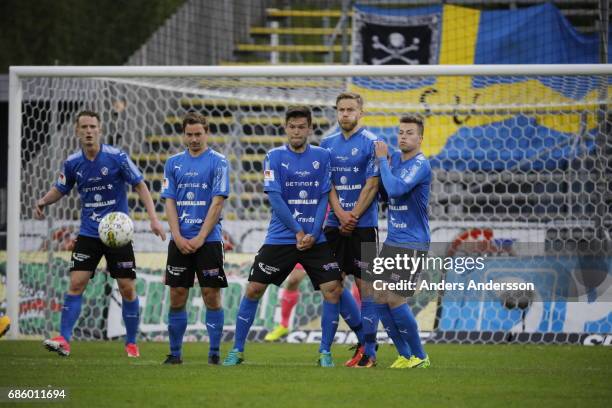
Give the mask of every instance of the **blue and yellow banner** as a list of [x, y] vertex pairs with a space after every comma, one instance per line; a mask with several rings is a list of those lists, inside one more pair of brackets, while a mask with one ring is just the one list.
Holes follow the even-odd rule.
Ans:
[[[450, 170], [506, 170], [518, 167], [535, 169], [564, 167], [573, 158], [593, 150], [600, 106], [609, 104], [609, 78], [565, 76], [551, 77], [432, 77], [417, 78], [357, 78], [348, 88], [363, 95], [366, 101], [367, 115], [363, 123], [393, 143], [396, 138], [398, 118], [388, 113], [414, 112], [426, 115], [426, 130], [423, 150], [431, 159], [434, 166]], [[362, 6], [355, 7], [353, 28], [353, 63], [378, 65], [387, 64], [545, 64], [598, 63], [599, 48], [597, 35], [585, 35], [578, 33], [551, 3], [515, 10], [486, 11], [449, 5], [407, 9], [384, 9]]]

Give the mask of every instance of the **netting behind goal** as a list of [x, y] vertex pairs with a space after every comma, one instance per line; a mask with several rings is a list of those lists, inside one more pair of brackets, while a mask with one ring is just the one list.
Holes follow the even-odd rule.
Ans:
[[[423, 149], [435, 170], [430, 199], [431, 234], [440, 256], [479, 251], [465, 244], [484, 240], [505, 249], [493, 255], [502, 256], [521, 272], [530, 269], [520, 261], [522, 248], [537, 246], [540, 257], [578, 248], [600, 247], [609, 238], [611, 177], [610, 162], [609, 75], [567, 75], [372, 77], [145, 77], [22, 77], [21, 182], [19, 237], [19, 319], [21, 336], [42, 336], [57, 331], [63, 293], [67, 286], [72, 239], [78, 231], [80, 202], [75, 192], [48, 209], [48, 220], [34, 221], [31, 206], [55, 181], [64, 159], [79, 146], [74, 131], [75, 114], [83, 108], [101, 112], [104, 142], [125, 149], [145, 175], [161, 219], [165, 219], [160, 193], [166, 158], [183, 149], [181, 138], [181, 117], [190, 110], [204, 113], [210, 122], [210, 146], [226, 156], [231, 164], [231, 194], [224, 208], [223, 223], [230, 288], [223, 294], [227, 329], [229, 334], [253, 255], [262, 243], [271, 213], [263, 188], [262, 162], [266, 151], [284, 143], [283, 120], [286, 106], [300, 104], [310, 105], [314, 115], [314, 131], [310, 141], [315, 144], [336, 128], [334, 101], [338, 93], [349, 90], [360, 93], [366, 99], [364, 125], [392, 145], [396, 145], [399, 116], [416, 112], [427, 118]], [[610, 332], [612, 309], [609, 302], [578, 311], [580, 322], [551, 298], [536, 308], [531, 302], [521, 308], [503, 302], [447, 302], [441, 293], [420, 292], [411, 301], [422, 328], [433, 339], [480, 341], [505, 333], [528, 333]], [[136, 226], [135, 246], [139, 268], [138, 292], [141, 297], [143, 334], [149, 338], [164, 338], [169, 295], [160, 280], [165, 266], [166, 245], [149, 233], [146, 212], [133, 191], [129, 192], [129, 207]], [[106, 338], [122, 334], [118, 293], [102, 267], [85, 295], [86, 299], [76, 338]], [[303, 295], [293, 320], [294, 328], [305, 332], [319, 327], [320, 295], [303, 281]], [[275, 289], [267, 293], [254, 326], [264, 331], [274, 326], [279, 304]], [[205, 336], [203, 304], [195, 292], [190, 303], [190, 334], [197, 338]], [[448, 270], [427, 270], [422, 277], [434, 281], [448, 279]], [[610, 279], [606, 274], [600, 281], [587, 283], [601, 296]], [[385, 211], [380, 211], [381, 242], [386, 233]]]

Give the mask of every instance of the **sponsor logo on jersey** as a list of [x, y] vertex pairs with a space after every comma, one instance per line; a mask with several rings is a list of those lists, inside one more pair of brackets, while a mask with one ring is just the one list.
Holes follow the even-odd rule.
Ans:
[[286, 187], [303, 187], [318, 186], [318, 181], [313, 182], [311, 181], [286, 181], [285, 184]]
[[359, 167], [353, 167], [353, 171], [354, 173], [358, 173], [359, 171]]
[[336, 186], [336, 190], [341, 191], [359, 190], [362, 189], [362, 185], [360, 184], [353, 184], [351, 185], [340, 185]]
[[103, 201], [91, 203], [85, 203], [85, 207], [88, 208], [95, 208], [109, 206], [114, 205], [116, 204], [116, 200], [112, 199], [112, 200]]
[[186, 194], [186, 198], [189, 200], [193, 200], [195, 196], [195, 194], [191, 191]]
[[296, 220], [301, 223], [314, 223], [315, 219], [315, 218], [311, 216], [312, 217], [297, 217]]
[[203, 219], [199, 218], [191, 219], [193, 218], [188, 218], [183, 220], [183, 223], [188, 224], [201, 224], [203, 223]]
[[178, 206], [205, 206], [207, 205], [207, 201], [197, 201], [189, 200], [185, 200], [183, 201], [178, 201], [176, 202]]
[[289, 199], [288, 202], [288, 204], [295, 205], [314, 205], [318, 204], [318, 200], [316, 199]]
[[187, 218], [191, 215], [185, 211], [184, 210], [179, 218], [179, 222], [183, 223], [184, 224], [199, 224], [203, 223], [203, 219], [199, 218]]
[[347, 178], [346, 176], [341, 176], [340, 181], [341, 184], [346, 184], [348, 179]]
[[408, 210], [408, 206], [406, 205], [389, 205], [389, 209], [395, 211], [404, 211]]
[[340, 161], [347, 161], [349, 158], [346, 156], [336, 156], [335, 158]]
[[189, 177], [194, 177], [199, 175], [199, 173], [195, 171], [192, 170], [186, 173], [184, 173], [184, 176]]
[[93, 177], [91, 177], [86, 181], [91, 182], [96, 182], [102, 180], [102, 178], [97, 176]]
[[306, 177], [310, 175], [311, 174], [310, 172], [305, 170], [300, 170], [302, 171], [296, 171], [295, 174], [301, 177]]
[[[82, 191], [86, 193], [96, 191], [102, 191], [107, 189], [108, 187], [109, 189], [113, 187], [110, 184], [107, 186], [102, 185], [100, 186], [95, 186], [83, 188]], [[108, 186], [111, 186], [111, 187], [110, 188]], [[100, 200], [95, 200], [98, 201]], [[97, 195], [99, 195], [98, 193]]]
[[96, 202], [100, 202], [102, 200], [102, 196], [100, 194], [96, 194], [94, 195], [94, 199]]
[[352, 171], [352, 167], [345, 167], [339, 166], [335, 166], [331, 168], [332, 172], [350, 172]]
[[177, 187], [178, 189], [189, 188], [198, 188], [200, 187], [200, 183], [179, 183]]
[[395, 217], [391, 216], [390, 219], [390, 223], [393, 227], [398, 228], [407, 228], [407, 223], [397, 223]]
[[301, 190], [299, 193], [299, 197], [302, 199], [306, 199], [308, 196], [308, 192], [305, 190]]
[[272, 170], [265, 170], [264, 173], [264, 181], [273, 181], [275, 180], [274, 175], [274, 171]]
[[281, 161], [281, 166], [287, 169], [288, 171], [289, 167], [289, 163], [282, 163]]

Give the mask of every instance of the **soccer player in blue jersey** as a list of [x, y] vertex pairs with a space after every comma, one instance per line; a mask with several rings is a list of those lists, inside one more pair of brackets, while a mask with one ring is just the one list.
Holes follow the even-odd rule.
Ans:
[[139, 320], [139, 303], [135, 288], [135, 259], [132, 244], [118, 248], [106, 247], [99, 238], [98, 227], [100, 220], [108, 213], [118, 211], [128, 214], [126, 183], [133, 187], [144, 204], [150, 220], [150, 227], [152, 232], [165, 240], [165, 232], [156, 215], [153, 201], [142, 175], [124, 151], [100, 143], [101, 133], [100, 117], [96, 112], [84, 111], [77, 114], [75, 129], [81, 145], [81, 149], [68, 157], [55, 185], [35, 204], [34, 212], [35, 218], [44, 219], [44, 208], [56, 202], [70, 191], [76, 184], [81, 203], [81, 226], [71, 258], [70, 285], [62, 306], [60, 336], [43, 341], [46, 348], [64, 357], [70, 354], [70, 342], [74, 326], [79, 318], [82, 302], [82, 295], [89, 281], [93, 277], [101, 256], [105, 257], [111, 277], [116, 279], [122, 298], [122, 314], [126, 329], [125, 349], [129, 357], [139, 357], [139, 350], [136, 344]]
[[321, 147], [328, 149], [331, 153], [332, 187], [330, 198], [331, 210], [324, 232], [343, 273], [353, 275], [361, 295], [361, 311], [348, 288], [343, 290], [340, 303], [340, 313], [350, 328], [356, 333], [359, 343], [352, 358], [344, 364], [349, 367], [369, 367], [375, 363], [376, 345], [376, 336], [378, 320], [371, 289], [362, 273], [368, 270], [371, 260], [362, 250], [362, 244], [369, 243], [373, 247], [378, 240], [378, 208], [375, 198], [378, 192], [379, 174], [374, 151], [374, 142], [378, 138], [360, 125], [359, 121], [363, 115], [363, 99], [359, 94], [347, 92], [339, 94], [336, 100], [337, 118], [340, 130], [322, 140]]
[[183, 141], [188, 149], [169, 158], [165, 165], [162, 196], [166, 202], [166, 213], [170, 227], [172, 238], [169, 244], [165, 280], [166, 285], [170, 286], [170, 307], [168, 315], [168, 328], [170, 344], [170, 352], [163, 364], [181, 364], [183, 336], [186, 330], [188, 316], [185, 308], [189, 293], [197, 275], [206, 309], [206, 325], [210, 342], [208, 364], [216, 365], [220, 363], [219, 347], [223, 331], [224, 317], [221, 301], [221, 288], [228, 287], [223, 265], [224, 260], [221, 223], [221, 214], [225, 200], [229, 194], [229, 167], [225, 157], [207, 146], [209, 126], [205, 117], [197, 113], [188, 113], [183, 120]]
[[[421, 152], [424, 126], [422, 118], [416, 116], [405, 116], [400, 119], [398, 142], [399, 150], [393, 153], [389, 164], [388, 157], [388, 148], [384, 142], [376, 142], [375, 152], [379, 161], [382, 183], [388, 197], [388, 235], [378, 258], [392, 258], [407, 255], [408, 259], [424, 258], [429, 248], [430, 238], [428, 215], [428, 203], [432, 172], [429, 162]], [[396, 368], [425, 368], [430, 366], [430, 361], [421, 344], [417, 322], [405, 300], [415, 292], [407, 289], [395, 291], [377, 291], [375, 295], [378, 314], [400, 355], [391, 367]], [[422, 262], [416, 268], [413, 263], [410, 271], [393, 268], [384, 270], [378, 279], [388, 283], [395, 283], [401, 280], [413, 282], [417, 282]]]
[[297, 106], [288, 108], [285, 115], [285, 129], [288, 139], [288, 144], [268, 152], [264, 164], [264, 190], [267, 194], [272, 208], [272, 216], [265, 241], [254, 260], [249, 277], [249, 283], [237, 314], [234, 346], [224, 361], [223, 365], [230, 366], [242, 364], [246, 337], [255, 317], [258, 303], [270, 283], [280, 286], [297, 264], [301, 264], [308, 275], [315, 289], [320, 289], [324, 298], [321, 318], [322, 336], [319, 351], [319, 366], [332, 368], [334, 364], [331, 354], [331, 346], [337, 329], [339, 312], [338, 305], [341, 292], [341, 273], [322, 232], [328, 201], [328, 194], [330, 190], [330, 155], [327, 150], [308, 144], [307, 139], [312, 130], [312, 116], [309, 107]]

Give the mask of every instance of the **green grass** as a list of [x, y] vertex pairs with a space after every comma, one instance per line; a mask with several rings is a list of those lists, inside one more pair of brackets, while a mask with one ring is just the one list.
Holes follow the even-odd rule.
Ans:
[[[315, 366], [317, 345], [269, 344], [248, 344], [245, 355], [247, 362], [239, 367], [212, 367], [207, 365], [207, 344], [187, 343], [184, 349], [184, 364], [180, 366], [160, 366], [168, 349], [165, 343], [141, 343], [141, 359], [129, 359], [124, 355], [122, 344], [115, 342], [74, 342], [71, 357], [62, 358], [43, 349], [39, 341], [1, 341], [0, 346], [0, 387], [61, 387], [69, 390], [70, 399], [54, 406], [105, 407], [131, 406], [164, 407], [187, 406], [210, 407], [348, 407], [375, 406], [379, 407], [432, 406], [536, 406], [540, 408], [552, 406], [608, 406], [612, 400], [612, 353], [610, 348], [575, 346], [465, 345], [426, 345], [433, 364], [430, 369], [396, 370], [386, 368], [396, 356], [391, 346], [383, 345], [379, 351], [379, 367], [372, 369], [348, 369], [341, 363], [351, 355], [345, 346], [334, 346], [335, 369], [323, 369]], [[41, 406], [41, 402], [18, 406]], [[223, 353], [227, 351], [230, 345], [225, 343]], [[11, 405], [0, 402], [0, 408]]]

